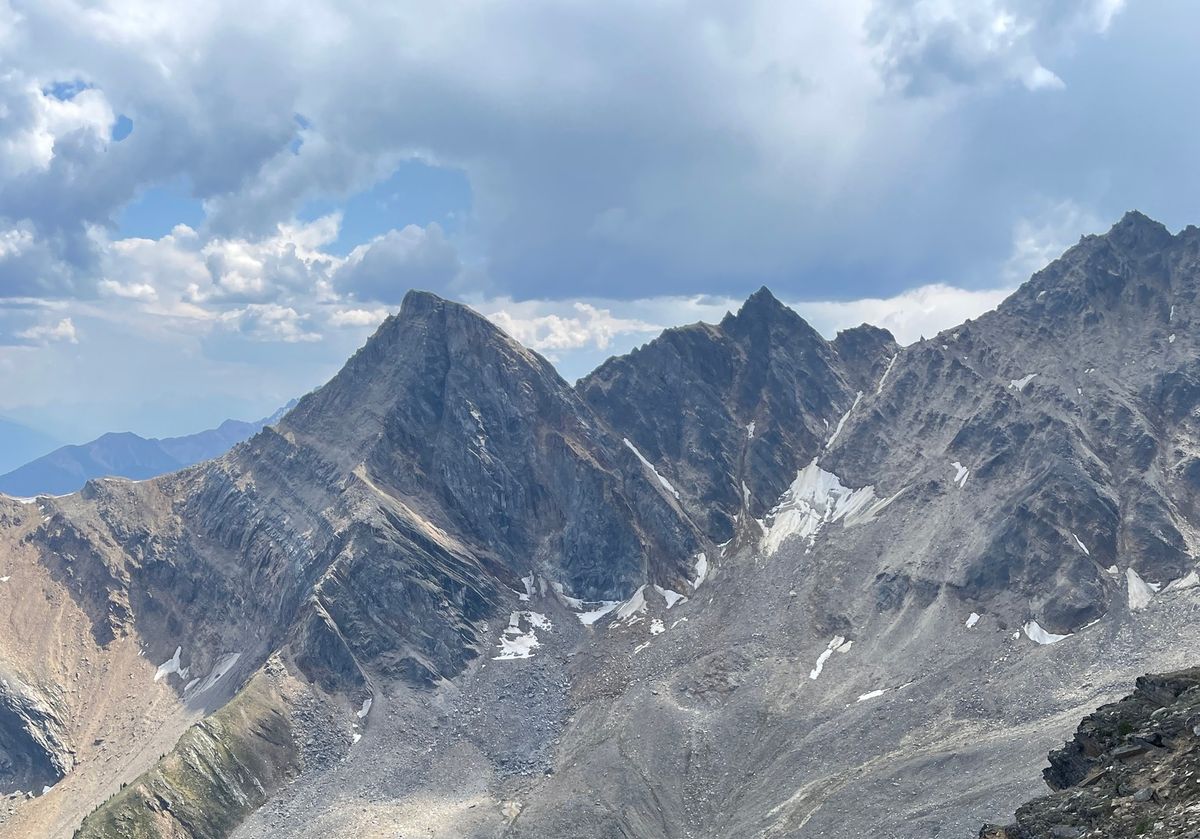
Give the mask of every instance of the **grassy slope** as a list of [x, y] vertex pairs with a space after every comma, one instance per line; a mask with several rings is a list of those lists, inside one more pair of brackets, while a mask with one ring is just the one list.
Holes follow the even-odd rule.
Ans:
[[226, 836], [274, 790], [282, 785], [297, 763], [292, 728], [280, 696], [268, 678], [260, 673], [227, 705], [190, 729], [159, 763], [88, 816], [75, 835], [80, 839], [220, 839]]

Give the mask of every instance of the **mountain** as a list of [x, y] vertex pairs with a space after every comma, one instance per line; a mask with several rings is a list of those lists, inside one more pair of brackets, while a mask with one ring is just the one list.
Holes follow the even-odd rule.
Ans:
[[108, 433], [88, 443], [60, 447], [0, 476], [0, 492], [17, 497], [32, 497], [45, 494], [60, 495], [78, 491], [89, 479], [110, 476], [141, 480], [160, 475], [218, 456], [264, 427], [277, 421], [294, 405], [295, 400], [269, 417], [253, 423], [227, 419], [216, 428], [189, 435], [171, 438], [144, 438], [131, 432]]
[[627, 356], [611, 359], [579, 383], [580, 395], [625, 439], [636, 441], [638, 451], [673, 476], [691, 516], [705, 525], [710, 537], [723, 542], [733, 537], [738, 516], [762, 517], [791, 483], [798, 469], [820, 453], [837, 422], [879, 380], [899, 349], [889, 332], [865, 325], [842, 333], [830, 343], [764, 288], [752, 295], [737, 314], [729, 314], [717, 325], [700, 324], [673, 329]]
[[0, 469], [8, 470], [50, 451], [62, 443], [51, 436], [11, 420], [0, 417]]
[[990, 313], [907, 348], [868, 326], [825, 340], [764, 289], [716, 325], [685, 326], [603, 366], [572, 389], [548, 363], [463, 306], [415, 291], [338, 374], [279, 421], [217, 459], [143, 482], [92, 480], [75, 496], [0, 501], [0, 786], [0, 836], [269, 837], [385, 836], [687, 839], [974, 836], [1043, 791], [1043, 758], [1093, 708], [1122, 698], [1133, 674], [1191, 668], [1200, 634], [1198, 515], [1200, 229], [1176, 234], [1133, 212], [1102, 236], [1087, 236]]

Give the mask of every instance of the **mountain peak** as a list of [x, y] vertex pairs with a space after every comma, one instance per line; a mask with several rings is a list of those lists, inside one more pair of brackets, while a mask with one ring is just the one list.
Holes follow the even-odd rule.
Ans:
[[776, 305], [782, 305], [771, 291], [766, 285], [762, 285], [758, 290], [753, 293], [748, 297], [747, 302], [761, 302], [772, 303]]
[[1145, 249], [1162, 247], [1174, 238], [1165, 225], [1136, 210], [1127, 211], [1117, 223], [1113, 225], [1104, 237], [1125, 247], [1133, 247]]
[[773, 313], [786, 312], [792, 311], [785, 305], [764, 285], [748, 297], [738, 311], [736, 317], [740, 318], [746, 316], [759, 316]]
[[811, 342], [825, 343], [823, 338], [794, 310], [783, 303], [764, 285], [748, 297], [736, 313], [728, 313], [721, 321], [720, 328], [728, 334], [744, 338], [755, 333], [766, 335], [773, 327], [781, 325], [805, 337]]
[[412, 358], [423, 356], [432, 342], [444, 346], [452, 345], [456, 356], [495, 352], [507, 357], [520, 357], [520, 363], [531, 366], [544, 373], [553, 369], [539, 354], [523, 346], [491, 321], [468, 306], [442, 297], [432, 292], [414, 289], [405, 294], [399, 311], [387, 318], [351, 361], [365, 355], [364, 362], [376, 363], [400, 356]]
[[424, 314], [441, 310], [449, 306], [455, 306], [459, 305], [440, 296], [433, 292], [417, 289], [410, 289], [404, 296], [397, 318], [409, 318], [418, 317]]

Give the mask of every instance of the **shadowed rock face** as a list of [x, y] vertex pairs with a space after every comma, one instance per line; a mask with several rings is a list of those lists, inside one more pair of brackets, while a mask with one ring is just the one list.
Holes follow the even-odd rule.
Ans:
[[74, 758], [66, 743], [62, 722], [51, 705], [11, 674], [7, 674], [0, 681], [0, 795], [41, 789], [54, 783], [74, 766]]
[[[547, 363], [462, 306], [414, 292], [343, 370], [278, 423], [218, 460], [145, 484], [96, 480], [75, 497], [0, 504], [0, 539], [74, 601], [92, 642], [105, 650], [138, 638], [148, 659], [206, 674], [234, 650], [241, 654], [225, 693], [189, 694], [183, 676], [164, 677], [191, 707], [213, 713], [252, 672], [273, 700], [250, 715], [303, 745], [262, 782], [275, 793], [237, 829], [236, 839], [357, 835], [383, 824], [400, 833], [444, 837], [828, 837], [966, 835], [1029, 796], [1037, 762], [1070, 710], [1093, 707], [1133, 673], [1177, 668], [1200, 640], [1200, 604], [1192, 587], [1200, 479], [1197, 346], [1200, 232], [1170, 233], [1134, 214], [1103, 236], [1086, 238], [990, 314], [901, 350], [884, 331], [859, 326], [828, 342], [763, 289], [720, 323], [675, 329], [568, 388]], [[139, 792], [159, 794], [195, 754], [237, 754], [207, 736], [192, 736]], [[187, 784], [204, 789], [224, 774], [256, 787], [219, 762]], [[133, 812], [115, 804], [91, 824], [122, 824]]]
[[589, 406], [642, 452], [679, 490], [688, 510], [716, 542], [732, 539], [738, 517], [761, 518], [794, 479], [797, 470], [819, 453], [841, 417], [855, 401], [857, 392], [874, 385], [898, 349], [889, 332], [866, 326], [841, 333], [833, 343], [826, 340], [764, 288], [750, 297], [736, 315], [729, 314], [716, 326], [701, 324], [674, 329], [628, 355], [611, 359], [578, 383], [577, 389]]

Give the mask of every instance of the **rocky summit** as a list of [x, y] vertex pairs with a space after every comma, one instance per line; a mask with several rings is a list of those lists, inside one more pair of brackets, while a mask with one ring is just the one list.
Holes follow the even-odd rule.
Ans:
[[[464, 306], [415, 291], [335, 377], [255, 436], [218, 458], [150, 481], [92, 480], [74, 495], [0, 502], [0, 836], [177, 839], [361, 836], [696, 839], [977, 837], [983, 824], [997, 837], [1187, 835], [1191, 752], [1200, 595], [1195, 556], [1200, 548], [1200, 229], [1175, 233], [1133, 212], [1103, 235], [1086, 237], [986, 315], [907, 347], [870, 325], [825, 339], [763, 288], [720, 322], [673, 329], [569, 386], [546, 361]], [[1044, 759], [1087, 714], [1124, 696], [1131, 679], [1149, 671], [1133, 698], [1096, 712], [1046, 773], [1056, 793], [1042, 800]]]

